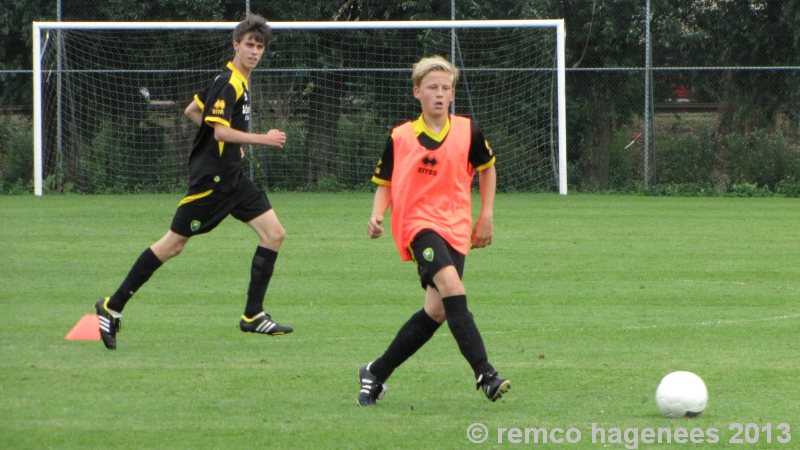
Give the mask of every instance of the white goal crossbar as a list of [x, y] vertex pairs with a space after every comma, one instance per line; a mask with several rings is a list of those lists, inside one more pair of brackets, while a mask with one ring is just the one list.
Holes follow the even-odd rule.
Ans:
[[[556, 32], [557, 107], [558, 153], [558, 190], [561, 195], [567, 195], [566, 144], [566, 103], [565, 80], [565, 27], [563, 19], [551, 20], [488, 20], [466, 21], [462, 20], [444, 21], [362, 21], [340, 22], [270, 22], [270, 27], [276, 30], [346, 30], [387, 29], [444, 29], [467, 28], [515, 28], [522, 27], [555, 28]], [[32, 53], [33, 73], [34, 147], [33, 151], [34, 167], [34, 187], [36, 196], [43, 196], [43, 122], [42, 75], [42, 31], [57, 30], [188, 30], [233, 29], [239, 22], [33, 22], [33, 38]]]

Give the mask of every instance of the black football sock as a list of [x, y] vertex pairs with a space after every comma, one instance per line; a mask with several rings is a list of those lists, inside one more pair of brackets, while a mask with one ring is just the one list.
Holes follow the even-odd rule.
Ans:
[[125, 278], [115, 293], [111, 296], [107, 306], [110, 309], [121, 313], [128, 301], [142, 285], [146, 283], [154, 272], [163, 264], [149, 247], [142, 252], [133, 265]]
[[263, 302], [271, 278], [273, 274], [274, 268], [278, 253], [270, 249], [264, 247], [258, 246], [253, 257], [251, 268], [251, 278], [249, 284], [247, 295], [247, 302], [245, 310], [245, 316], [251, 318], [263, 311]]
[[441, 324], [432, 319], [423, 309], [422, 309], [412, 315], [408, 321], [402, 326], [393, 340], [383, 355], [374, 361], [370, 367], [370, 372], [382, 382], [389, 378], [392, 372], [424, 345], [433, 335]]
[[477, 378], [480, 374], [494, 371], [488, 359], [482, 338], [475, 323], [472, 315], [467, 308], [467, 300], [466, 295], [455, 295], [457, 296], [443, 297], [443, 303], [448, 325], [457, 343], [462, 354], [471, 366]]

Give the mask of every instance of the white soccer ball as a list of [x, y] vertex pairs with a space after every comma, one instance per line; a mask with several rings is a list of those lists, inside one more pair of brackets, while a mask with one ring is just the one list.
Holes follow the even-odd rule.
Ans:
[[693, 417], [699, 415], [707, 406], [708, 394], [706, 386], [702, 379], [694, 373], [685, 371], [676, 371], [666, 375], [661, 381], [656, 390], [656, 403], [663, 415], [667, 417]]

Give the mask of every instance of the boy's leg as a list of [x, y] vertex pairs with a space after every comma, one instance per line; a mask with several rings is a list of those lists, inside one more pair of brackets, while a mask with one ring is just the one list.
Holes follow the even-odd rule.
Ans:
[[358, 400], [359, 406], [370, 406], [375, 404], [378, 399], [382, 398], [386, 390], [384, 383], [391, 375], [393, 371], [423, 346], [430, 339], [441, 324], [429, 316], [424, 307], [412, 315], [400, 329], [382, 356], [359, 370], [359, 380], [361, 384]]
[[471, 366], [477, 378], [480, 374], [493, 371], [493, 368], [489, 362], [484, 343], [472, 315], [467, 306], [467, 298], [459, 276], [454, 266], [449, 266], [442, 269], [434, 276], [434, 280], [442, 296], [442, 301], [447, 319], [448, 326], [456, 341], [462, 354]]
[[256, 249], [251, 265], [251, 275], [247, 293], [247, 301], [244, 313], [240, 321], [240, 330], [247, 332], [253, 332], [271, 335], [281, 335], [291, 333], [294, 329], [272, 321], [270, 315], [265, 313], [263, 305], [266, 292], [274, 271], [274, 267], [280, 248], [285, 237], [285, 231], [273, 209], [269, 210], [248, 221], [248, 225], [259, 235], [259, 244]]
[[383, 383], [390, 377], [393, 371], [420, 349], [435, 333], [444, 319], [444, 312], [439, 294], [434, 288], [427, 286], [425, 293], [425, 303], [422, 309], [412, 315], [406, 323], [401, 327], [383, 355], [373, 362], [362, 367], [359, 372], [359, 379], [361, 383], [361, 388], [358, 401], [360, 406], [367, 406], [374, 405], [377, 400], [383, 397], [386, 387]]
[[126, 304], [139, 288], [147, 282], [151, 276], [162, 264], [150, 247], [148, 247], [138, 257], [116, 291], [111, 296], [106, 304], [108, 309], [121, 314]]
[[161, 239], [141, 253], [132, 266], [129, 272], [119, 287], [111, 297], [101, 298], [95, 305], [99, 321], [100, 334], [104, 344], [107, 348], [112, 350], [116, 348], [116, 333], [120, 326], [121, 314], [126, 304], [139, 288], [147, 282], [152, 275], [164, 262], [180, 253], [188, 239], [169, 230]]
[[245, 316], [252, 317], [263, 311], [263, 301], [270, 281], [274, 271], [274, 267], [283, 241], [285, 237], [285, 231], [273, 209], [269, 210], [246, 223], [259, 235], [259, 243], [254, 254], [251, 266], [251, 276], [248, 289], [247, 302], [245, 310]]
[[430, 317], [423, 308], [412, 315], [402, 326], [382, 356], [377, 359], [371, 364], [370, 371], [379, 381], [384, 382], [390, 377], [394, 370], [420, 349], [433, 335], [441, 324]]
[[[477, 388], [482, 389], [484, 393], [491, 401], [495, 401], [503, 395], [510, 387], [509, 381], [499, 376], [491, 364], [489, 363], [483, 340], [472, 315], [467, 306], [467, 299], [458, 269], [454, 266], [448, 266], [440, 270], [434, 277], [434, 281], [442, 296], [442, 301], [449, 328], [455, 339], [461, 352], [472, 368], [477, 381]], [[463, 262], [458, 262], [463, 268]]]
[[252, 318], [263, 311], [263, 301], [270, 281], [274, 271], [274, 266], [279, 253], [275, 251], [261, 246], [257, 246], [251, 265], [251, 274], [247, 294], [247, 302], [244, 313], [246, 317]]
[[465, 257], [453, 249], [443, 238], [433, 231], [424, 231], [417, 235], [412, 243], [411, 248], [418, 265], [418, 269], [422, 285], [435, 288], [442, 300], [443, 309], [450, 329], [460, 349], [462, 354], [471, 366], [477, 379], [480, 374], [493, 371], [491, 364], [489, 364], [483, 341], [471, 314], [467, 308], [465, 289], [461, 279], [465, 263]]
[[156, 270], [165, 262], [181, 252], [189, 238], [170, 231], [168, 231], [161, 239], [143, 251], [134, 263], [126, 277], [117, 290], [110, 298], [107, 307], [115, 312], [121, 313], [127, 302], [141, 286], [145, 284]]

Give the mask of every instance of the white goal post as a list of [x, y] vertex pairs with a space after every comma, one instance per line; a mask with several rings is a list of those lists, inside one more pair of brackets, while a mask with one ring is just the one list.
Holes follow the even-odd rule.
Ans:
[[[558, 20], [407, 21], [357, 22], [270, 22], [276, 36], [251, 83], [255, 113], [254, 131], [276, 128], [288, 129], [287, 153], [276, 156], [255, 151], [249, 159], [249, 171], [272, 169], [270, 183], [289, 188], [325, 182], [351, 187], [350, 179], [368, 179], [389, 129], [387, 120], [396, 118], [389, 111], [400, 109], [407, 121], [418, 108], [410, 94], [410, 67], [419, 57], [437, 53], [450, 58], [463, 74], [457, 85], [454, 113], [474, 116], [498, 154], [499, 187], [511, 190], [552, 190], [567, 195], [565, 59], [565, 21]], [[230, 32], [238, 22], [33, 22], [34, 195], [43, 196], [48, 181], [59, 190], [89, 192], [145, 191], [159, 183], [177, 190], [193, 133], [180, 113], [192, 97], [187, 93], [200, 91], [231, 57]], [[197, 52], [180, 61], [180, 71], [164, 60], [165, 50], [179, 40], [171, 32], [219, 41], [225, 51], [176, 46], [168, 51]], [[520, 33], [539, 28], [552, 34], [537, 45]], [[279, 164], [302, 154], [302, 169], [295, 162]], [[187, 63], [209, 58], [196, 67], [186, 67]], [[314, 141], [316, 135], [329, 135], [325, 142]], [[297, 178], [280, 185], [283, 175]], [[380, 33], [393, 32], [383, 41]], [[331, 78], [317, 78], [322, 71]], [[295, 53], [310, 52], [301, 59]], [[139, 100], [129, 99], [133, 90]], [[192, 79], [177, 81], [184, 74]], [[93, 182], [106, 187], [97, 190]], [[306, 117], [302, 125], [296, 117]]]

